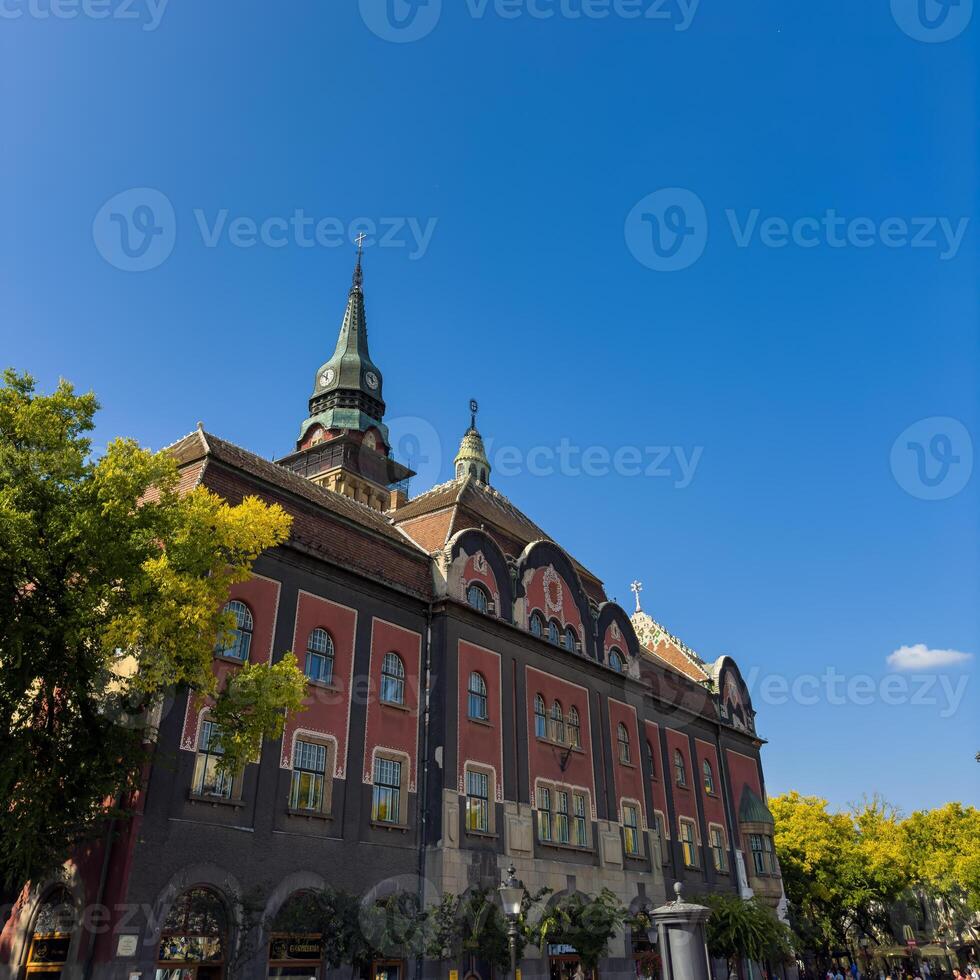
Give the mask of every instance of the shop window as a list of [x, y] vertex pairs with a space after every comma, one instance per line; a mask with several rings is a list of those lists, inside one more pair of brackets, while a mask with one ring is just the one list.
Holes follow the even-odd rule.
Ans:
[[321, 628], [316, 628], [311, 633], [308, 640], [305, 670], [306, 676], [311, 680], [321, 683], [332, 684], [335, 658], [333, 641], [327, 631]]
[[236, 624], [230, 633], [224, 638], [226, 645], [222, 645], [220, 639], [215, 649], [215, 654], [244, 662], [248, 660], [253, 630], [253, 616], [249, 607], [239, 600], [233, 600], [225, 605], [222, 611], [233, 615]]
[[226, 912], [222, 900], [211, 890], [204, 888], [193, 888], [180, 895], [171, 908], [161, 932], [156, 980], [218, 980], [224, 976], [228, 929]]
[[26, 965], [26, 975], [33, 980], [52, 980], [61, 976], [68, 959], [75, 922], [74, 907], [67, 889], [59, 888], [47, 896], [39, 906], [29, 944]]

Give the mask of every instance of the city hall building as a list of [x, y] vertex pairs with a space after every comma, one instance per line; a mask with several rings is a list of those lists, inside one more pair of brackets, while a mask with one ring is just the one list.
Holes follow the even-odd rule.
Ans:
[[[27, 888], [0, 938], [3, 977], [88, 977], [133, 980], [216, 980], [223, 977], [325, 977], [321, 937], [278, 936], [269, 925], [296, 895], [328, 886], [378, 900], [395, 891], [417, 890], [425, 902], [499, 884], [510, 863], [531, 893], [550, 887], [550, 902], [571, 893], [594, 896], [607, 887], [633, 912], [662, 904], [681, 880], [688, 896], [715, 890], [759, 895], [776, 908], [782, 895], [753, 708], [737, 664], [727, 656], [708, 664], [639, 607], [631, 614], [607, 597], [602, 582], [576, 557], [497, 490], [474, 415], [458, 449], [453, 479], [410, 498], [405, 491], [412, 472], [390, 452], [382, 371], [369, 352], [360, 255], [335, 350], [313, 375], [307, 414], [292, 452], [273, 463], [200, 428], [172, 446], [186, 490], [201, 485], [235, 504], [250, 494], [281, 505], [294, 518], [289, 542], [260, 556], [250, 580], [232, 589], [228, 606], [238, 619], [235, 642], [215, 652], [214, 669], [223, 677], [248, 662], [273, 662], [293, 650], [308, 679], [307, 706], [238, 778], [224, 779], [215, 768], [221, 745], [204, 701], [181, 690], [162, 707], [152, 765], [130, 821], [115, 821], [105, 839], [77, 852], [58, 879]], [[492, 978], [493, 968], [476, 957], [440, 963], [395, 956], [372, 963], [370, 980], [406, 980], [417, 975]], [[576, 950], [568, 944], [528, 950], [521, 966], [524, 978], [567, 980], [578, 972]], [[649, 969], [649, 943], [625, 930], [598, 969], [602, 978], [635, 977]], [[262, 914], [245, 923], [240, 910], [246, 897]]]

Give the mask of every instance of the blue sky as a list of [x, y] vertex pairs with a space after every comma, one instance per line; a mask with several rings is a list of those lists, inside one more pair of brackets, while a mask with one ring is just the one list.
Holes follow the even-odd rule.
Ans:
[[[876, 789], [905, 809], [978, 798], [978, 480], [971, 470], [978, 415], [976, 26], [971, 0], [947, 9], [925, 0], [925, 22], [912, 1], [743, 4], [646, 0], [431, 1], [414, 10], [395, 0], [393, 23], [382, 0], [343, 3], [157, 0], [3, 0], [0, 33], [4, 152], [0, 159], [2, 362], [33, 371], [47, 388], [62, 374], [101, 396], [100, 441], [124, 433], [159, 448], [204, 422], [211, 430], [269, 457], [285, 454], [296, 437], [315, 369], [332, 350], [350, 276], [358, 217], [377, 225], [364, 260], [371, 341], [402, 455], [414, 452], [428, 477], [445, 479], [473, 396], [493, 454], [508, 450], [494, 482], [630, 604], [629, 582], [642, 578], [644, 607], [708, 659], [730, 652], [753, 678], [770, 793], [795, 788], [844, 804]], [[974, 656], [885, 683], [890, 653], [915, 645]], [[773, 676], [806, 695], [785, 698]], [[593, 447], [587, 476], [576, 451]]]

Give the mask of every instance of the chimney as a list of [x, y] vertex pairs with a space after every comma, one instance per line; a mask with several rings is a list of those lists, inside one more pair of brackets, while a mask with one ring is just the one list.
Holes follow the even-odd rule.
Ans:
[[402, 507], [409, 501], [406, 492], [402, 489], [395, 489], [390, 491], [389, 512], [393, 512]]

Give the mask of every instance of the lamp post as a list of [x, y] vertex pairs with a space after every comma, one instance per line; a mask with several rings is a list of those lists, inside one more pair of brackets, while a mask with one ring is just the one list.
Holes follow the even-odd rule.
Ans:
[[859, 940], [859, 944], [864, 955], [865, 965], [865, 972], [866, 976], [870, 976], [870, 958], [869, 949], [871, 941], [870, 937], [867, 935], [862, 935]]
[[508, 934], [511, 963], [511, 974], [516, 980], [517, 966], [517, 946], [518, 922], [521, 911], [524, 893], [523, 884], [516, 877], [516, 868], [512, 865], [506, 870], [507, 877], [498, 888], [503, 912], [508, 921]]

